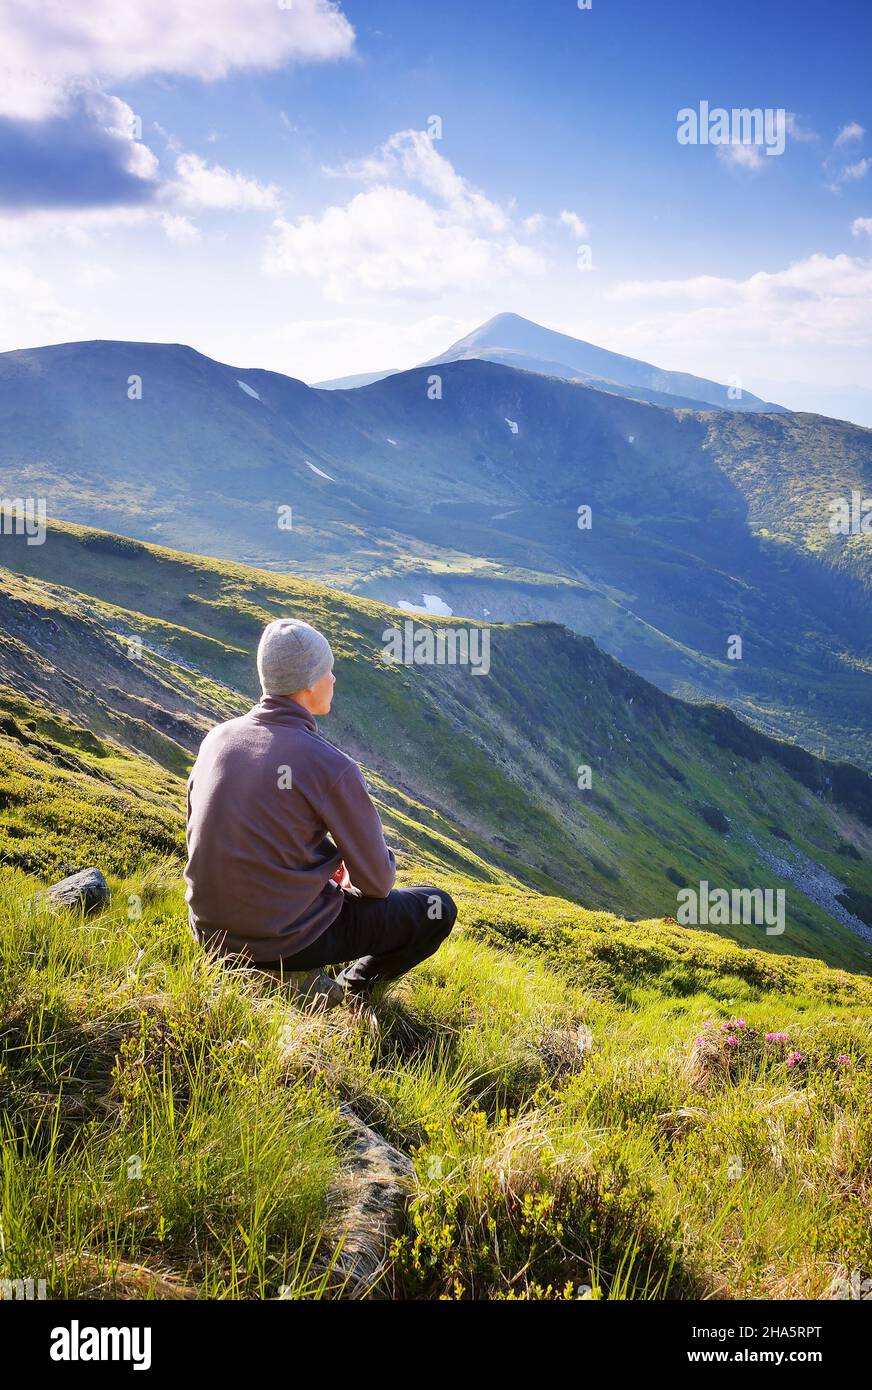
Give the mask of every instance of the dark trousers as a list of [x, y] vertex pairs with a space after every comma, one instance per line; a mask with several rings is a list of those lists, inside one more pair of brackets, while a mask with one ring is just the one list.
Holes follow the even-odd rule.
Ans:
[[352, 993], [367, 992], [373, 985], [394, 980], [434, 953], [452, 930], [457, 918], [457, 907], [448, 893], [434, 886], [393, 889], [385, 899], [374, 899], [345, 892], [342, 909], [332, 924], [313, 942], [295, 954], [266, 967], [294, 972], [351, 962], [337, 979]]

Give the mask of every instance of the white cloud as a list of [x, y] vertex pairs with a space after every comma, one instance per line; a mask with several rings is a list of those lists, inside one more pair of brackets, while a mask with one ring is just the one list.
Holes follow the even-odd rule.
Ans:
[[651, 343], [727, 342], [745, 357], [755, 343], [764, 349], [789, 347], [798, 344], [829, 348], [836, 346], [872, 347], [872, 261], [841, 254], [831, 258], [817, 253], [778, 272], [758, 272], [743, 280], [711, 276], [692, 277], [685, 280], [633, 281], [616, 286], [606, 297], [624, 302], [663, 302], [663, 309], [650, 319], [637, 321], [633, 328], [637, 340]]
[[872, 236], [872, 217], [862, 218], [864, 217], [858, 217], [853, 221], [851, 229], [854, 236], [858, 236], [865, 234]]
[[727, 287], [736, 286], [741, 282], [728, 280], [715, 276], [697, 276], [683, 280], [623, 281], [605, 293], [607, 298], [620, 301], [669, 300], [693, 300], [702, 302], [721, 298]]
[[[134, 205], [149, 202], [158, 191], [157, 158], [144, 142], [133, 110], [107, 90], [112, 84], [160, 75], [183, 75], [213, 82], [238, 69], [277, 69], [292, 61], [336, 59], [350, 54], [355, 34], [335, 0], [151, 0], [119, 5], [118, 0], [92, 0], [78, 5], [49, 0], [36, 8], [29, 0], [2, 0], [0, 7], [0, 116], [6, 117], [3, 170], [0, 179], [0, 203], [23, 217], [38, 209]], [[274, 208], [276, 190], [183, 153], [174, 137], [156, 124], [171, 150], [181, 156], [177, 185], [170, 193], [184, 206], [227, 208]]]
[[476, 224], [490, 232], [499, 233], [505, 230], [508, 220], [504, 210], [457, 173], [450, 161], [437, 150], [433, 138], [425, 132], [410, 129], [393, 134], [376, 154], [361, 161], [349, 162], [337, 169], [325, 169], [326, 173], [365, 182], [405, 182], [423, 189], [452, 211], [456, 219]]
[[26, 262], [15, 262], [8, 259], [0, 259], [0, 288], [7, 293], [32, 296], [35, 300], [53, 293], [47, 281], [39, 277]]
[[87, 261], [80, 265], [76, 274], [76, 283], [86, 290], [94, 290], [118, 281], [119, 277], [118, 272], [109, 266], [99, 262]]
[[187, 245], [199, 240], [200, 234], [198, 227], [185, 216], [164, 214], [161, 219], [164, 232], [169, 240], [180, 245]]
[[809, 127], [803, 126], [801, 119], [795, 112], [788, 112], [786, 116], [786, 128], [789, 136], [800, 143], [812, 143], [819, 139], [817, 133]]
[[856, 122], [851, 122], [841, 129], [834, 142], [832, 151], [824, 161], [822, 166], [828, 178], [827, 186], [832, 193], [840, 193], [845, 184], [858, 181], [866, 176], [872, 166], [872, 159], [865, 157], [847, 165], [841, 161], [850, 156], [841, 151], [841, 147], [854, 142], [861, 142], [865, 133], [864, 128]]
[[872, 159], [866, 157], [847, 167], [842, 170], [839, 176], [840, 181], [856, 181], [865, 177], [872, 165]]
[[54, 287], [25, 260], [17, 261], [0, 255], [0, 291], [3, 301], [2, 327], [0, 327], [0, 350], [10, 350], [34, 343], [69, 340], [78, 336], [80, 329], [78, 316], [58, 300]]
[[151, 124], [153, 129], [157, 132], [170, 152], [177, 154], [181, 154], [183, 150], [182, 142], [159, 122], [153, 121]]
[[452, 289], [476, 289], [488, 278], [504, 277], [512, 273], [539, 274], [546, 269], [541, 255], [511, 238], [489, 238], [457, 222], [448, 211], [434, 207], [424, 199], [403, 189], [381, 186], [356, 195], [347, 205], [330, 207], [318, 217], [306, 216], [293, 223], [277, 218], [265, 252], [264, 267], [268, 273], [322, 280], [326, 298], [337, 303], [384, 293], [402, 292], [438, 295]]
[[278, 218], [264, 253], [264, 267], [268, 274], [304, 277], [322, 281], [326, 298], [337, 302], [401, 292], [426, 296], [477, 288], [489, 280], [542, 274], [547, 266], [542, 255], [519, 241], [507, 212], [461, 176], [435, 146], [429, 134], [410, 130], [396, 133], [372, 157], [327, 172], [336, 177], [355, 178], [371, 186], [345, 204], [329, 207], [318, 216], [304, 216], [294, 223]]
[[0, 248], [10, 248], [33, 244], [38, 240], [61, 240], [84, 246], [93, 244], [97, 237], [116, 230], [142, 226], [153, 219], [153, 212], [143, 207], [123, 207], [112, 207], [63, 211], [40, 209], [23, 215], [0, 217]]
[[63, 113], [44, 121], [1, 119], [0, 204], [6, 212], [22, 215], [40, 208], [64, 211], [94, 207], [134, 206], [149, 202], [157, 189], [158, 161], [153, 152], [137, 138], [135, 114], [129, 105], [117, 97], [94, 88], [72, 94]]
[[564, 225], [568, 227], [574, 237], [581, 238], [587, 234], [587, 227], [584, 221], [573, 211], [567, 210], [562, 210], [559, 216], [559, 221]]
[[[722, 113], [730, 117], [728, 134], [719, 139], [709, 138], [718, 160], [730, 169], [756, 173], [775, 165], [772, 156], [783, 153], [789, 142], [812, 143], [820, 138], [813, 129], [804, 125], [801, 118], [794, 112], [778, 109], [747, 108]], [[752, 140], [746, 132], [746, 125], [756, 111], [760, 134]]]
[[719, 159], [726, 164], [735, 168], [757, 171], [765, 167], [768, 162], [759, 146], [734, 143], [717, 146], [716, 154]]
[[185, 213], [193, 211], [274, 211], [278, 202], [278, 189], [273, 185], [265, 185], [238, 172], [231, 172], [217, 165], [210, 166], [196, 154], [186, 154], [176, 160], [176, 177], [162, 184], [155, 181], [155, 198], [147, 204], [75, 208], [39, 208], [0, 217], [0, 248], [27, 245], [42, 239], [61, 240], [90, 246], [97, 238], [116, 231], [140, 228], [150, 224], [159, 226], [169, 240], [177, 244], [190, 244], [200, 238], [199, 228]]
[[170, 241], [185, 245], [199, 239], [199, 229], [188, 217], [149, 206], [87, 209], [64, 211], [61, 215], [54, 210], [39, 210], [23, 216], [0, 217], [0, 248], [8, 249], [61, 241], [84, 247], [92, 247], [101, 239], [119, 231], [140, 229], [152, 225], [158, 226]]
[[139, 79], [157, 73], [188, 75], [208, 81], [219, 80], [235, 69], [277, 69], [292, 61], [321, 61], [348, 57], [354, 46], [354, 30], [334, 0], [293, 0], [283, 5], [255, 0], [150, 0], [146, 3], [120, 5], [117, 0], [87, 0], [86, 4], [45, 3], [36, 11], [31, 0], [6, 0], [0, 11], [0, 49], [3, 53], [3, 81], [0, 85], [0, 112], [27, 119], [40, 119], [62, 111], [70, 91], [95, 83], [108, 84]]
[[126, 155], [125, 164], [128, 172], [143, 180], [155, 180], [158, 172], [158, 159], [147, 145], [130, 137], [135, 114], [129, 104], [115, 96], [98, 92], [86, 94], [86, 101], [93, 120], [110, 136], [121, 143]]
[[854, 140], [861, 140], [865, 133], [864, 128], [855, 121], [847, 124], [840, 130], [834, 142], [835, 146], [839, 146]]
[[164, 186], [163, 195], [178, 206], [191, 209], [264, 210], [275, 209], [278, 199], [278, 188], [274, 185], [264, 185], [237, 172], [233, 173], [217, 165], [210, 166], [198, 155], [189, 152], [176, 159], [176, 179]]
[[[279, 364], [277, 368], [310, 383], [364, 372], [410, 368], [434, 356], [469, 329], [468, 319], [437, 314], [411, 320], [406, 315], [406, 306], [400, 304], [394, 318], [336, 314], [326, 317], [292, 320], [265, 334], [271, 362]], [[262, 332], [256, 360], [261, 361], [264, 350], [264, 336]]]

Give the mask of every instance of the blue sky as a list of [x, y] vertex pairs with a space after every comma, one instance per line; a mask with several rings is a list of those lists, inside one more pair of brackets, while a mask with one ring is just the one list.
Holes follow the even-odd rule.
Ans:
[[[662, 365], [743, 383], [785, 403], [872, 422], [872, 121], [869, 92], [872, 10], [861, 0], [704, 6], [684, 0], [593, 0], [589, 11], [570, 0], [424, 4], [401, 0], [122, 0], [39, 7], [2, 0], [0, 30], [6, 77], [0, 98], [0, 350], [91, 337], [181, 341], [237, 365], [271, 367], [309, 380], [419, 362], [503, 309]], [[788, 112], [784, 153], [768, 156], [764, 145], [686, 145], [676, 139], [678, 111], [710, 106]]]

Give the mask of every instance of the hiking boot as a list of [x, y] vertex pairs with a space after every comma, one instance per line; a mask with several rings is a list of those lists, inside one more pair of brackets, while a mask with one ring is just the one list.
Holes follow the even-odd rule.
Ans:
[[286, 974], [284, 978], [289, 982], [298, 1003], [302, 1007], [325, 1011], [340, 1005], [345, 1000], [345, 990], [336, 980], [319, 969], [306, 972], [295, 972]]
[[359, 999], [367, 1002], [372, 994], [373, 984], [365, 981], [357, 981], [348, 978], [356, 963], [352, 963], [339, 973], [335, 981], [343, 989], [346, 1000]]

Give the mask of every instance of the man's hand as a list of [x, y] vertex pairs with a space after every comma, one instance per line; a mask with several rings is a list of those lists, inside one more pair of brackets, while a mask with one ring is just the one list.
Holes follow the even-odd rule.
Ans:
[[345, 864], [342, 861], [330, 879], [334, 881], [343, 889], [349, 889], [351, 886], [351, 881]]

